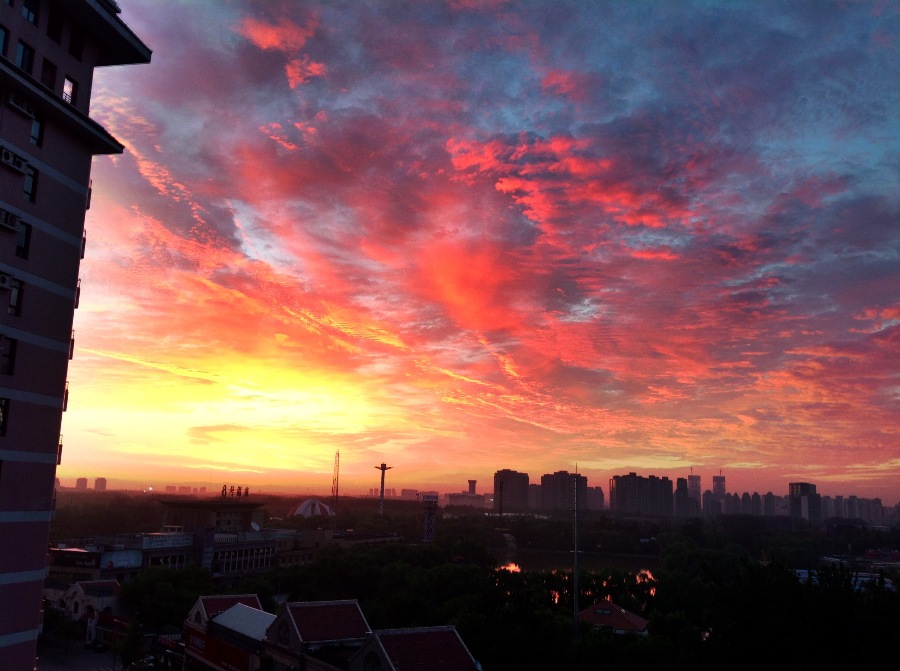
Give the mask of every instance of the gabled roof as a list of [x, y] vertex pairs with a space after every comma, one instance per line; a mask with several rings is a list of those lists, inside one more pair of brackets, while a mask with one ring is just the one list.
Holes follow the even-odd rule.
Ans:
[[97, 580], [95, 581], [80, 581], [71, 586], [70, 590], [80, 590], [83, 594], [88, 595], [101, 597], [108, 596], [117, 596], [120, 592], [120, 584], [115, 580]]
[[286, 604], [285, 609], [293, 623], [302, 642], [307, 644], [333, 642], [358, 639], [363, 639], [370, 634], [371, 630], [356, 600], [335, 600], [337, 601], [293, 602]]
[[263, 609], [260, 600], [256, 594], [244, 594], [242, 595], [222, 595], [200, 596], [198, 602], [205, 618], [209, 619], [239, 604], [262, 611]]
[[477, 671], [479, 667], [453, 626], [381, 630], [374, 632], [386, 656], [394, 669], [405, 671]]
[[257, 641], [261, 641], [265, 636], [266, 631], [270, 624], [276, 619], [275, 615], [246, 605], [242, 603], [238, 603], [227, 610], [213, 617], [212, 621], [221, 626], [233, 630]]
[[627, 633], [645, 633], [649, 621], [609, 601], [600, 601], [579, 613], [579, 620], [587, 622], [597, 627], [606, 628]]

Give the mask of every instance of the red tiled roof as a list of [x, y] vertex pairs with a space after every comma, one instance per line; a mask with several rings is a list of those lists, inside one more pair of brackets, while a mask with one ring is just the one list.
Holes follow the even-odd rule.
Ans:
[[297, 602], [287, 604], [287, 609], [294, 622], [301, 639], [304, 643], [334, 641], [365, 638], [371, 631], [356, 600], [345, 600], [343, 601]]
[[641, 633], [646, 630], [648, 621], [641, 617], [624, 609], [610, 601], [601, 601], [580, 612], [579, 617], [581, 621], [587, 622], [599, 627], [609, 628], [620, 631]]
[[476, 671], [478, 667], [466, 646], [458, 635], [454, 627], [426, 627], [410, 629], [380, 630], [375, 633], [394, 668], [404, 671]]
[[224, 595], [202, 596], [200, 598], [201, 603], [207, 617], [211, 618], [215, 615], [225, 611], [237, 604], [241, 604], [259, 610], [263, 610], [260, 600], [256, 594], [245, 594], [243, 595]]

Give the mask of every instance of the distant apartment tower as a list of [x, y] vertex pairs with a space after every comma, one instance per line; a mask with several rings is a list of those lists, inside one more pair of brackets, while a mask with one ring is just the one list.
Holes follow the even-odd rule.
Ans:
[[95, 479], [94, 488], [95, 491], [106, 491], [107, 487], [107, 482], [106, 478], [99, 477]]
[[522, 473], [508, 469], [502, 469], [494, 473], [494, 510], [501, 514], [529, 509], [529, 477], [527, 473]]
[[702, 492], [701, 475], [689, 474], [687, 478], [687, 493], [688, 497], [695, 501], [699, 511], [702, 505]]
[[700, 513], [700, 503], [691, 496], [690, 481], [685, 478], [677, 478], [674, 496], [674, 516], [678, 518], [692, 518], [699, 517]]
[[817, 494], [815, 485], [810, 483], [796, 482], [794, 483], [789, 483], [789, 495], [790, 517], [793, 519], [800, 519], [808, 521], [812, 525], [817, 525], [822, 522], [821, 501], [821, 497]]
[[713, 497], [719, 500], [723, 500], [726, 495], [726, 487], [725, 476], [721, 475], [712, 476], [712, 484], [713, 482], [712, 493]]
[[79, 491], [86, 491], [88, 488], [88, 479], [84, 477], [76, 478], [75, 489]]
[[587, 487], [587, 510], [601, 511], [605, 509], [605, 495], [602, 487], [598, 486]]
[[541, 509], [548, 512], [557, 511], [573, 511], [576, 507], [576, 498], [578, 510], [583, 510], [587, 508], [587, 478], [582, 475], [570, 473], [566, 471], [558, 471], [554, 473], [542, 475], [541, 480]]
[[611, 513], [618, 516], [646, 516], [673, 517], [673, 483], [666, 477], [661, 478], [652, 475], [648, 477], [639, 476], [635, 473], [630, 473], [624, 476], [614, 476], [609, 483], [609, 504]]
[[150, 62], [151, 52], [119, 18], [119, 8], [113, 0], [3, 0], [0, 4], [0, 300], [8, 307], [0, 313], [0, 549], [0, 603], [17, 605], [0, 616], [0, 670], [29, 671], [35, 667], [36, 641], [42, 625], [41, 604], [50, 524], [53, 514], [55, 472], [62, 457], [61, 424], [68, 396], [66, 377], [74, 346], [73, 320], [79, 297], [79, 266], [85, 250], [84, 216], [90, 200], [90, 174], [92, 155], [121, 153], [124, 146], [88, 116], [94, 67]]

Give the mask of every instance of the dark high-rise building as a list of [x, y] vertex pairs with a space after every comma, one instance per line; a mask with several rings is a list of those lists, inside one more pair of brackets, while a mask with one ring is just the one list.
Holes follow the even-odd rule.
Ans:
[[699, 510], [702, 505], [702, 499], [701, 476], [699, 475], [689, 474], [687, 480], [688, 496], [695, 501], [698, 509]]
[[584, 475], [571, 474], [566, 471], [558, 471], [552, 474], [546, 474], [541, 477], [541, 509], [547, 511], [570, 511], [576, 508], [576, 488], [577, 486], [577, 510], [583, 510], [587, 508], [587, 479]]
[[614, 476], [609, 483], [610, 499], [609, 503], [611, 513], [620, 516], [634, 515], [646, 516], [672, 517], [674, 512], [673, 493], [673, 483], [666, 477], [660, 478], [652, 475], [646, 478], [632, 473], [625, 476]]
[[529, 477], [527, 473], [521, 473], [507, 468], [494, 473], [494, 510], [502, 514], [510, 512], [527, 510], [529, 506]]
[[807, 521], [813, 525], [819, 525], [822, 521], [821, 508], [821, 499], [816, 490], [816, 486], [812, 484], [796, 482], [797, 483], [789, 483], [790, 517], [794, 519], [802, 519]]
[[36, 643], [42, 624], [42, 588], [47, 569], [48, 532], [53, 514], [55, 471], [63, 456], [60, 431], [67, 398], [66, 377], [74, 346], [72, 324], [79, 297], [79, 266], [85, 250], [84, 215], [90, 201], [90, 175], [92, 155], [121, 153], [124, 147], [88, 115], [95, 67], [149, 62], [152, 53], [121, 20], [114, 0], [5, 0], [0, 3], [0, 300], [7, 305], [0, 315], [0, 597], [0, 604], [7, 606], [0, 615], [0, 670], [30, 671], [35, 667]]
[[683, 478], [677, 478], [674, 496], [674, 516], [680, 518], [686, 518], [699, 517], [700, 513], [700, 501], [693, 498], [690, 488], [690, 480]]
[[603, 489], [599, 486], [587, 487], [587, 506], [588, 510], [601, 511], [605, 509], [605, 497]]
[[726, 494], [725, 476], [721, 475], [712, 477], [713, 484], [712, 493], [715, 498], [721, 500], [725, 498]]

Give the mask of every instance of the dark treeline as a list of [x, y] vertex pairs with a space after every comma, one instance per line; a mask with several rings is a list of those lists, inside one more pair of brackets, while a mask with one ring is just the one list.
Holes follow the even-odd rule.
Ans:
[[[216, 584], [203, 569], [153, 569], [122, 587], [122, 604], [150, 630], [179, 625], [198, 596], [213, 593], [258, 593], [268, 611], [277, 612], [281, 600], [357, 599], [373, 628], [453, 624], [485, 671], [545, 668], [563, 669], [746, 668], [752, 665], [817, 669], [896, 663], [900, 596], [883, 581], [899, 575], [885, 575], [860, 589], [854, 583], [854, 568], [819, 565], [822, 555], [863, 553], [866, 549], [900, 547], [900, 530], [879, 531], [848, 525], [824, 534], [761, 518], [721, 518], [714, 524], [702, 521], [619, 520], [599, 514], [579, 520], [579, 573], [577, 602], [580, 609], [606, 598], [650, 621], [648, 637], [623, 638], [575, 625], [572, 564], [573, 532], [572, 519], [493, 518], [471, 510], [440, 510], [434, 543], [423, 543], [424, 511], [416, 503], [387, 502], [383, 517], [372, 500], [345, 501], [334, 520], [293, 518], [270, 521], [269, 526], [305, 528], [334, 523], [336, 528], [397, 535], [401, 541], [382, 545], [322, 549], [313, 564], [276, 570], [228, 584]], [[538, 552], [559, 554], [557, 569], [509, 571], [498, 567]], [[273, 499], [266, 504], [270, 518], [283, 517], [294, 501]], [[799, 580], [794, 568], [818, 569], [816, 583]], [[630, 565], [651, 567], [651, 574], [620, 568], [625, 557]]]

